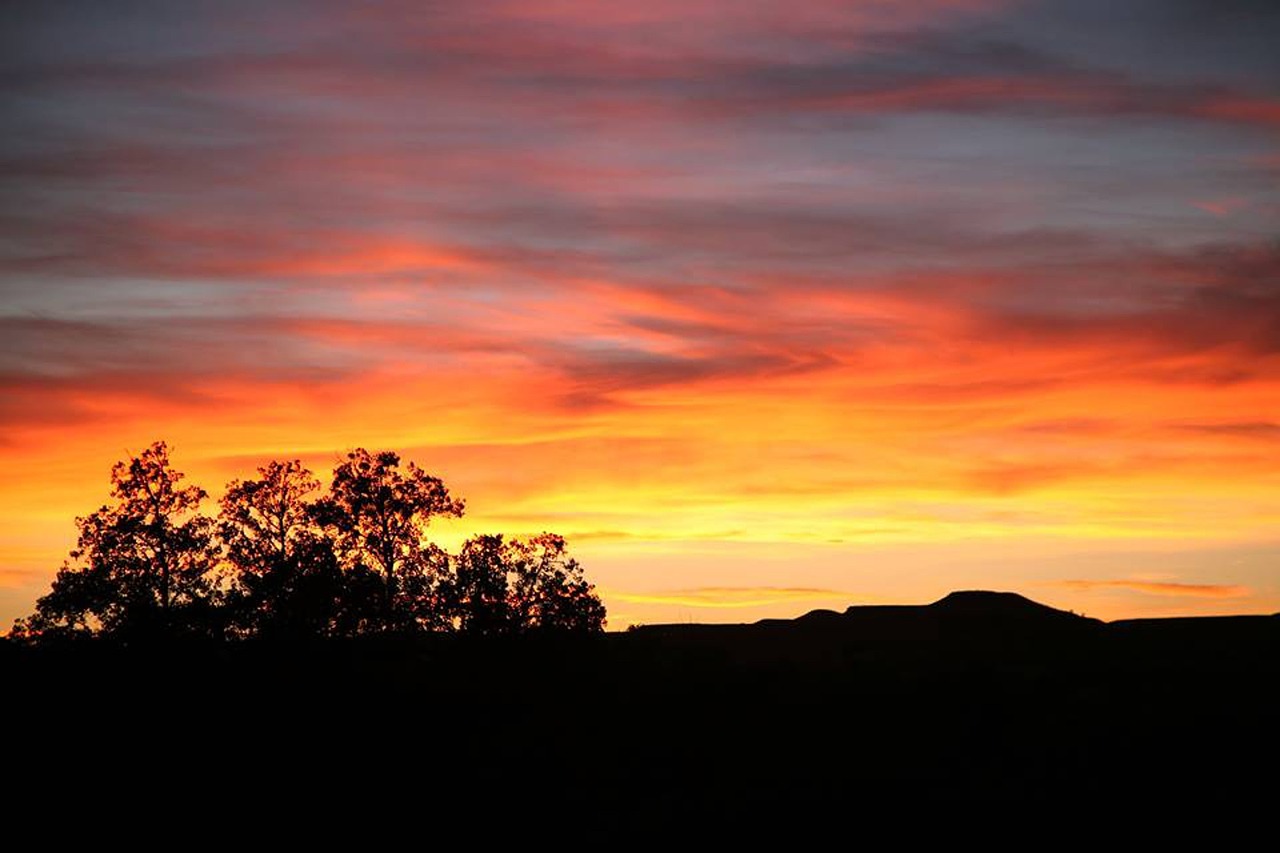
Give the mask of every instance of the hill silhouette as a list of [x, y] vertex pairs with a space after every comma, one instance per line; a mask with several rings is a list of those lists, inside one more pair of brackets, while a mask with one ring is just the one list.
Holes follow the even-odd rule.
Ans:
[[1034, 620], [1078, 620], [1086, 618], [1072, 613], [1055, 609], [1026, 598], [1018, 593], [978, 590], [954, 591], [927, 608], [939, 612], [988, 619], [1029, 621]]
[[[124, 753], [137, 772], [158, 772], [185, 797], [231, 789], [240, 803], [268, 802], [282, 790], [349, 812], [363, 796], [384, 810], [428, 801], [449, 815], [484, 805], [475, 792], [508, 791], [502, 813], [538, 820], [571, 804], [575, 831], [633, 825], [656, 831], [729, 822], [843, 821], [876, 803], [1007, 808], [1077, 802], [1206, 806], [1269, 801], [1280, 747], [1274, 722], [1280, 683], [1280, 620], [1277, 616], [1099, 621], [1045, 606], [1013, 593], [962, 590], [925, 606], [858, 606], [742, 625], [653, 625], [618, 633], [577, 636], [379, 635], [301, 643], [179, 644], [143, 649], [102, 642], [26, 647], [0, 642], [0, 678], [9, 689], [11, 730], [22, 732], [9, 756], [30, 780], [69, 766], [112, 767]], [[413, 773], [408, 788], [371, 784]]]
[[1093, 641], [1104, 623], [1032, 601], [1014, 592], [956, 591], [928, 605], [857, 605], [840, 612], [824, 609], [814, 610], [795, 619], [767, 619], [751, 624], [665, 624], [637, 627], [632, 633], [695, 647], [716, 648], [741, 659], [788, 659], [800, 665], [835, 654], [855, 654], [864, 659], [891, 659], [899, 657], [944, 654], [988, 655], [995, 659], [1048, 646], [1084, 645]]

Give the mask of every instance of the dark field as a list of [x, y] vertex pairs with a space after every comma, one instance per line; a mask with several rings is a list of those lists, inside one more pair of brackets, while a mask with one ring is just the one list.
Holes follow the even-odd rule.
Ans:
[[61, 784], [88, 797], [87, 777], [108, 797], [130, 794], [102, 783], [125, 770], [147, 781], [148, 797], [230, 797], [240, 812], [271, 815], [296, 798], [320, 821], [328, 808], [373, 807], [401, 820], [406, 804], [438, 814], [487, 814], [486, 821], [565, 821], [566, 831], [642, 825], [648, 829], [729, 822], [841, 821], [875, 807], [933, 803], [976, 807], [1150, 805], [1203, 809], [1270, 804], [1275, 798], [1280, 617], [1239, 617], [1095, 622], [1005, 594], [963, 593], [926, 607], [869, 607], [744, 626], [657, 626], [585, 639], [531, 638], [489, 642], [461, 637], [376, 638], [293, 646], [255, 644], [128, 649], [101, 644], [31, 649], [0, 645], [9, 726], [18, 743], [8, 762], [36, 784]]

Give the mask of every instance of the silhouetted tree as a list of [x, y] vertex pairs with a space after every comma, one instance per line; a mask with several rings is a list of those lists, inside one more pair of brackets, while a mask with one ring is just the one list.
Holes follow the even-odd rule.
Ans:
[[402, 473], [399, 454], [389, 451], [372, 453], [362, 448], [350, 452], [345, 460], [335, 467], [329, 495], [316, 503], [313, 517], [334, 536], [343, 566], [353, 572], [361, 566], [375, 570], [382, 575], [382, 619], [386, 629], [416, 627], [435, 628], [444, 626], [445, 613], [440, 593], [447, 566], [444, 552], [426, 539], [426, 530], [432, 518], [439, 516], [462, 516], [465, 502], [451, 497], [443, 482], [411, 462]]
[[481, 535], [468, 540], [463, 544], [454, 564], [454, 574], [448, 589], [448, 596], [457, 619], [457, 627], [464, 633], [489, 635], [508, 633], [515, 627], [509, 600], [509, 547], [501, 535]]
[[182, 486], [183, 475], [170, 466], [167, 446], [159, 441], [140, 454], [112, 468], [112, 503], [78, 520], [79, 542], [32, 616], [15, 624], [14, 637], [51, 637], [59, 635], [170, 636], [176, 632], [241, 636], [355, 635], [376, 630], [459, 630], [474, 634], [516, 634], [537, 631], [597, 632], [604, 628], [605, 609], [560, 536], [546, 533], [524, 541], [495, 535], [472, 538], [455, 558], [425, 538], [432, 518], [463, 515], [464, 503], [452, 497], [442, 482], [410, 462], [402, 471], [397, 453], [354, 450], [335, 468], [329, 495], [316, 499], [321, 484], [297, 459], [260, 466], [257, 477], [228, 483], [216, 521], [197, 512], [206, 494], [199, 486]]
[[50, 593], [37, 601], [35, 614], [18, 624], [18, 634], [97, 633], [133, 637], [211, 629], [216, 593], [211, 576], [219, 555], [212, 519], [196, 512], [207, 493], [197, 486], [180, 486], [184, 475], [172, 468], [165, 442], [157, 442], [138, 455], [114, 465], [111, 475], [114, 503], [76, 520], [79, 531], [77, 546], [55, 578]]
[[331, 635], [348, 637], [385, 630], [387, 623], [383, 602], [385, 583], [378, 571], [361, 563], [357, 563], [346, 568], [339, 568], [339, 580], [341, 585], [334, 600], [334, 612], [330, 630]]
[[520, 559], [516, 562], [514, 607], [522, 630], [535, 629], [576, 632], [598, 632], [603, 630], [606, 617], [605, 607], [594, 591], [594, 586], [586, 581], [578, 560], [568, 557], [566, 539], [556, 534], [544, 533], [529, 540], [514, 543]]
[[450, 598], [458, 629], [467, 634], [511, 634], [535, 631], [589, 633], [603, 630], [606, 612], [591, 584], [586, 582], [578, 561], [568, 557], [564, 538], [555, 534], [545, 533], [527, 540], [505, 539], [501, 534], [479, 536], [465, 542], [456, 560]]
[[333, 546], [314, 521], [310, 499], [319, 491], [320, 483], [298, 460], [284, 462], [274, 461], [258, 469], [259, 478], [230, 482], [222, 499], [219, 528], [231, 570], [231, 588], [227, 599], [232, 623], [240, 633], [255, 635], [323, 635], [333, 631], [347, 593], [345, 578], [338, 565]]

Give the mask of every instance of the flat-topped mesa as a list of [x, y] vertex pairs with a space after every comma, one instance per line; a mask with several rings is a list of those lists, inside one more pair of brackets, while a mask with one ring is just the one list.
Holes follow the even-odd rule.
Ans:
[[643, 633], [677, 634], [695, 632], [739, 635], [754, 627], [765, 629], [775, 638], [782, 631], [798, 630], [806, 637], [821, 635], [846, 635], [850, 630], [869, 637], [933, 637], [940, 631], [986, 635], [992, 632], [1048, 630], [1054, 632], [1104, 624], [1098, 620], [1045, 605], [1013, 592], [978, 590], [961, 590], [952, 592], [934, 603], [918, 605], [852, 605], [842, 611], [816, 609], [794, 618], [766, 618], [750, 624], [652, 625], [636, 629]]
[[1059, 610], [1031, 600], [1017, 593], [980, 590], [964, 590], [952, 592], [938, 601], [927, 606], [931, 609], [948, 613], [1005, 618], [1062, 618], [1085, 619], [1075, 613]]

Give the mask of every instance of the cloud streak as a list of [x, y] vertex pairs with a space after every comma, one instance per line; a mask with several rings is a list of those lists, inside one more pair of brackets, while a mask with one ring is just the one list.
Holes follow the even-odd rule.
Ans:
[[630, 604], [665, 605], [725, 609], [751, 608], [786, 603], [804, 603], [842, 601], [847, 602], [853, 598], [850, 594], [836, 590], [809, 588], [775, 587], [705, 587], [637, 593], [627, 592], [612, 592], [609, 597]]
[[1157, 596], [1185, 597], [1219, 599], [1247, 597], [1253, 592], [1247, 587], [1240, 585], [1218, 584], [1193, 584], [1187, 583], [1129, 580], [1067, 580], [1059, 582], [1065, 588], [1088, 592], [1098, 590], [1122, 590]]

